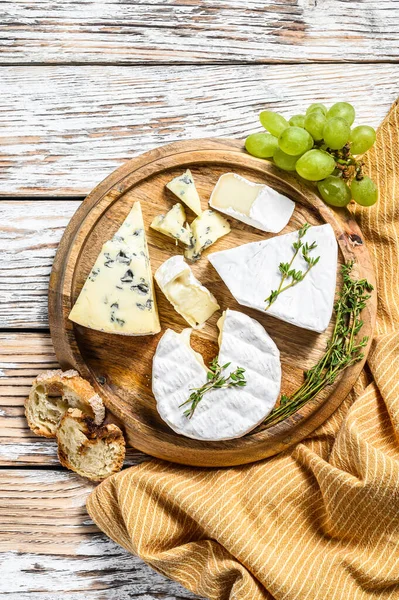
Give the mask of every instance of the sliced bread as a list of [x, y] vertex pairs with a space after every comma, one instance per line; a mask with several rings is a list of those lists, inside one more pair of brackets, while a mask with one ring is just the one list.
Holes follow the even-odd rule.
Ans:
[[92, 419], [88, 417], [78, 409], [68, 409], [62, 418], [56, 433], [58, 445], [58, 456], [62, 465], [84, 477], [88, 478], [94, 481], [100, 481], [114, 473], [118, 472], [122, 467], [125, 455], [125, 443], [122, 431], [116, 425], [112, 424], [97, 426]]
[[65, 412], [70, 408], [76, 408], [92, 419], [96, 425], [101, 425], [105, 417], [105, 408], [101, 398], [87, 381], [80, 377], [77, 371], [73, 370], [64, 371], [54, 370], [40, 374], [33, 382], [29, 397], [25, 404], [25, 412], [29, 427], [37, 435], [55, 439], [57, 428]]

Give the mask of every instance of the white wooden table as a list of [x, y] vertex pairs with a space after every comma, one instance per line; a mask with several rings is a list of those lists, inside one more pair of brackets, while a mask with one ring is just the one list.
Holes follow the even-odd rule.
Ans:
[[[48, 331], [47, 308], [47, 284], [53, 258], [64, 227], [88, 191], [125, 160], [158, 145], [181, 139], [211, 136], [243, 137], [257, 128], [257, 113], [265, 107], [292, 114], [302, 111], [312, 101], [350, 100], [355, 104], [361, 121], [377, 126], [398, 94], [399, 6], [398, 0], [362, 0], [347, 2], [336, 0], [61, 0], [0, 0], [0, 477], [0, 597], [12, 600], [102, 600], [195, 598], [192, 594], [157, 574], [104, 537], [91, 522], [85, 510], [85, 499], [92, 485], [58, 466], [54, 442], [32, 436], [23, 417], [23, 404], [32, 379], [38, 372], [57, 366]], [[147, 458], [131, 449], [127, 463], [131, 465]]]

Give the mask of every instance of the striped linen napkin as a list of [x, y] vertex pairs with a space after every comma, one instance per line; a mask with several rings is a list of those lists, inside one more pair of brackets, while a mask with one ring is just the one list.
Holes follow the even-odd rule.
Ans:
[[376, 144], [366, 158], [367, 170], [379, 186], [381, 198], [378, 205], [371, 209], [355, 208], [356, 214], [371, 253], [378, 282], [379, 304], [375, 336], [367, 364], [352, 393], [331, 418], [308, 438], [289, 451], [259, 463], [226, 469], [190, 468], [154, 460], [129, 469], [106, 480], [93, 491], [87, 502], [88, 511], [95, 522], [109, 537], [165, 575], [178, 581], [193, 592], [211, 599], [260, 600], [334, 600], [399, 599], [399, 225], [399, 108], [396, 102], [378, 132]]

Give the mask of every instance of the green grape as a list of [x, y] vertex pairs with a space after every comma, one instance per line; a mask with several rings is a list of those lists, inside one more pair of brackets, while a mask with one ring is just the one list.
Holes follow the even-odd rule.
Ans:
[[352, 193], [353, 199], [359, 204], [363, 206], [372, 206], [377, 202], [378, 198], [378, 191], [377, 187], [371, 178], [365, 176], [360, 180], [354, 179], [351, 184], [350, 188]]
[[245, 143], [245, 147], [248, 152], [252, 155], [261, 158], [268, 158], [273, 156], [274, 152], [278, 146], [278, 142], [277, 138], [268, 133], [253, 133], [247, 137]]
[[356, 126], [351, 132], [350, 136], [351, 146], [351, 151], [353, 155], [362, 154], [372, 147], [375, 142], [376, 138], [376, 132], [372, 127], [368, 126]]
[[320, 141], [323, 137], [323, 132], [326, 121], [326, 117], [322, 112], [318, 110], [314, 110], [306, 115], [305, 120], [305, 128], [311, 135], [315, 141]]
[[282, 169], [286, 171], [295, 171], [297, 161], [301, 156], [294, 156], [284, 153], [279, 147], [275, 152], [273, 156], [274, 161], [277, 166]]
[[289, 127], [288, 121], [281, 115], [272, 111], [262, 111], [259, 116], [262, 126], [270, 132], [274, 136], [278, 137], [285, 129]]
[[325, 116], [327, 112], [327, 109], [325, 105], [321, 103], [313, 103], [307, 108], [306, 113], [307, 115], [316, 110], [319, 111], [321, 111]]
[[350, 127], [347, 122], [347, 121], [339, 117], [335, 117], [328, 119], [325, 125], [323, 133], [324, 140], [328, 147], [334, 150], [338, 150], [344, 147], [348, 141], [350, 136]]
[[351, 201], [351, 191], [342, 178], [331, 175], [317, 184], [318, 189], [322, 198], [327, 204], [338, 207], [346, 206]]
[[298, 114], [293, 116], [289, 119], [289, 123], [292, 127], [293, 126], [304, 128], [305, 116], [301, 114]]
[[305, 179], [313, 181], [318, 181], [326, 178], [332, 173], [335, 167], [335, 160], [331, 155], [323, 151], [317, 149], [313, 149], [300, 156], [296, 165], [296, 170], [299, 175]]
[[346, 102], [337, 102], [328, 110], [327, 115], [328, 119], [335, 117], [339, 117], [345, 119], [350, 127], [355, 119], [355, 111], [354, 107], [350, 104]]
[[304, 153], [311, 147], [313, 146], [313, 141], [310, 135], [305, 129], [295, 126], [291, 126], [283, 131], [278, 140], [278, 145], [283, 152], [292, 156], [296, 156]]

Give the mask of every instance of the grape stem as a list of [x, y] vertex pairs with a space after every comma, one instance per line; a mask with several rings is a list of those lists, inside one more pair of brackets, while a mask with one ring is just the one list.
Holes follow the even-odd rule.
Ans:
[[327, 152], [333, 156], [336, 162], [336, 167], [340, 172], [340, 176], [345, 180], [349, 180], [354, 174], [357, 180], [362, 180], [364, 176], [362, 170], [364, 163], [361, 161], [357, 161], [355, 157], [351, 154], [350, 149], [350, 142], [348, 142], [342, 149], [338, 150], [334, 150], [330, 148], [327, 148]]

